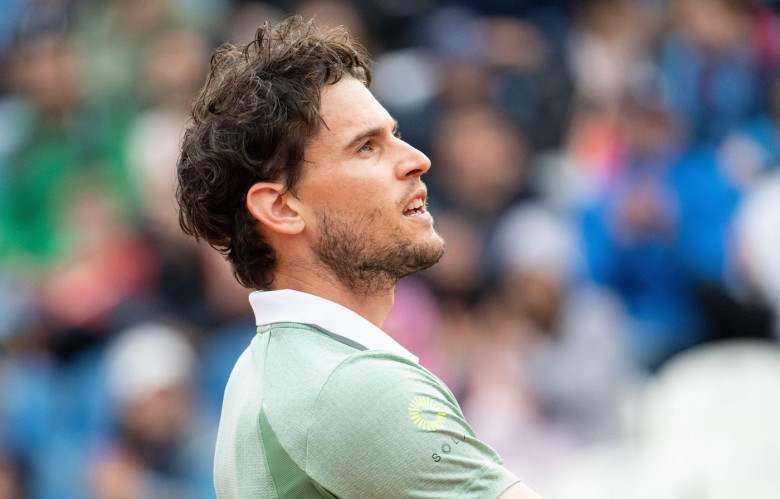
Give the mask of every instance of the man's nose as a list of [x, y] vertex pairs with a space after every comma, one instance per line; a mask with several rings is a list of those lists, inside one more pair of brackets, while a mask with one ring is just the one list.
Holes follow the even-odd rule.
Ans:
[[411, 176], [419, 177], [430, 169], [431, 165], [430, 159], [422, 152], [405, 142], [401, 141], [403, 150], [397, 166], [397, 175], [399, 179], [405, 179]]

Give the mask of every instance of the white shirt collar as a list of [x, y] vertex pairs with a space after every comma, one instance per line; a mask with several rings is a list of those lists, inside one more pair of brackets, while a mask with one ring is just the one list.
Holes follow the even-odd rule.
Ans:
[[383, 331], [358, 314], [339, 304], [315, 295], [289, 289], [269, 291], [255, 291], [250, 294], [249, 300], [254, 312], [257, 326], [283, 322], [294, 322], [315, 325], [329, 332], [346, 338], [372, 350], [381, 350], [388, 351], [417, 363], [419, 359], [409, 352]]

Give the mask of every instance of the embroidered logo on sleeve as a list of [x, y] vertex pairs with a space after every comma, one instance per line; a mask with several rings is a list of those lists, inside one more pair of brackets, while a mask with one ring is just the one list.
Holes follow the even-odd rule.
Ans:
[[408, 413], [411, 419], [418, 427], [427, 431], [434, 431], [439, 429], [444, 425], [446, 414], [432, 399], [426, 396], [416, 396], [411, 401], [408, 407]]

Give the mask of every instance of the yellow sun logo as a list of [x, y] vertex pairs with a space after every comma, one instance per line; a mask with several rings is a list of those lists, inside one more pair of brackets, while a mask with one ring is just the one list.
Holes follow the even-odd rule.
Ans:
[[434, 400], [426, 396], [416, 396], [411, 401], [408, 407], [408, 413], [412, 421], [419, 427], [427, 431], [432, 431], [437, 430], [443, 426], [445, 421], [446, 415], [436, 403]]

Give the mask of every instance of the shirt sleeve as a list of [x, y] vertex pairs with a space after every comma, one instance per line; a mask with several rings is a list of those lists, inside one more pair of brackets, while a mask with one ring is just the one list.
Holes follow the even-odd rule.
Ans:
[[518, 480], [502, 463], [495, 451], [477, 439], [464, 418], [457, 402], [445, 385], [429, 372], [417, 365], [390, 354], [371, 351], [354, 355], [346, 360], [333, 372], [320, 393], [308, 437], [306, 471], [316, 482], [340, 498], [394, 497], [459, 498], [483, 498], [497, 497]]

